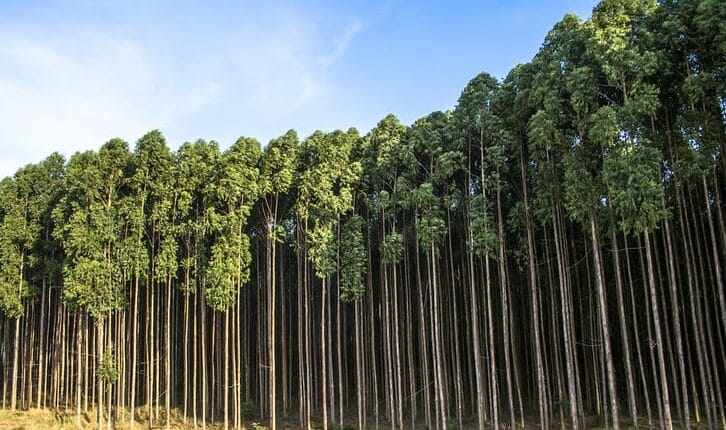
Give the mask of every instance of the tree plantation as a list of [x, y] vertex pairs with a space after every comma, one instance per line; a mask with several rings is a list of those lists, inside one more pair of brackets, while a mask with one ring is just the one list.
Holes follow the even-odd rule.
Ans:
[[75, 424], [90, 415], [99, 427], [171, 427], [171, 410], [177, 410], [190, 426], [240, 428], [260, 421], [270, 428], [435, 428], [600, 427], [723, 428], [726, 424], [726, 302], [723, 268], [726, 262], [725, 188], [726, 170], [726, 3], [716, 0], [603, 0], [585, 23], [570, 14], [554, 25], [531, 62], [516, 66], [501, 83], [483, 72], [465, 86], [453, 111], [431, 113], [406, 127], [390, 114], [363, 136], [357, 130], [318, 132], [302, 139], [292, 130], [265, 145], [244, 136], [224, 151], [213, 141], [186, 142], [173, 152], [157, 130], [146, 134], [132, 146], [118, 138], [67, 160], [56, 153], [0, 181], [0, 380], [3, 409], [46, 408], [69, 416]]

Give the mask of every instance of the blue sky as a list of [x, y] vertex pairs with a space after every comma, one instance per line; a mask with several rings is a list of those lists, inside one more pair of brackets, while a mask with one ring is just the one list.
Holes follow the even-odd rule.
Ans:
[[68, 156], [77, 151], [97, 148], [112, 137], [121, 137], [132, 145], [147, 131], [157, 128], [163, 132], [171, 149], [198, 138], [217, 140], [224, 149], [242, 135], [258, 138], [263, 144], [293, 127], [304, 137], [316, 130], [356, 127], [364, 134], [391, 111], [407, 124], [431, 111], [452, 109], [465, 84], [482, 70], [502, 79], [514, 65], [530, 60], [553, 25], [569, 11], [586, 20], [595, 4], [595, 0], [507, 0], [455, 1], [312, 1], [308, 2], [64, 0], [66, 1], [0, 2], [0, 177], [13, 174], [23, 164], [40, 161], [54, 150]]

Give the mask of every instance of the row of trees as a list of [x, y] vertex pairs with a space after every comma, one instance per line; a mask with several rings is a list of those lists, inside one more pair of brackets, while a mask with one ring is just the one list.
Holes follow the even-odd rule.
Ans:
[[726, 311], [722, 266], [726, 261], [726, 233], [721, 196], [725, 179], [726, 101], [726, 5], [714, 0], [603, 0], [586, 23], [569, 14], [556, 24], [531, 62], [515, 67], [502, 83], [483, 73], [468, 82], [453, 112], [434, 112], [406, 127], [390, 114], [363, 137], [355, 130], [315, 133], [301, 141], [293, 130], [261, 147], [255, 139], [242, 138], [223, 152], [214, 141], [186, 143], [173, 153], [157, 130], [146, 134], [131, 148], [116, 138], [98, 150], [74, 154], [67, 162], [56, 153], [0, 182], [0, 356], [3, 408], [33, 407], [75, 411], [76, 419], [95, 409], [99, 427], [143, 419], [169, 427], [172, 407], [199, 427], [215, 420], [238, 429], [247, 419], [268, 419], [272, 428], [291, 421], [308, 428], [315, 423], [372, 427], [524, 426], [525, 421], [579, 428], [598, 422], [605, 425], [724, 426]]

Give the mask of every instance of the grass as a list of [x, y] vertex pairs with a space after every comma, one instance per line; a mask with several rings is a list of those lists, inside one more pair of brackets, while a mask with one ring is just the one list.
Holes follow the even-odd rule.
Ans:
[[[58, 413], [48, 409], [34, 409], [13, 411], [0, 409], [0, 430], [88, 430], [97, 428], [96, 417], [96, 410], [91, 410], [81, 415], [81, 426], [76, 426], [76, 416], [74, 411], [69, 411]], [[163, 411], [161, 419], [156, 421], [151, 428], [148, 422], [148, 415], [144, 408], [137, 408], [136, 419], [134, 429], [140, 430], [153, 429], [165, 429], [165, 417]], [[181, 430], [194, 429], [193, 421], [188, 417], [185, 423], [179, 410], [172, 410], [171, 421], [171, 428]], [[113, 429], [124, 430], [132, 428], [129, 419], [129, 411], [125, 410], [123, 416], [123, 420], [112, 424]], [[223, 423], [206, 424], [207, 429], [216, 430], [223, 428]], [[198, 420], [198, 428], [201, 429], [201, 422]], [[242, 428], [251, 430], [251, 426]]]

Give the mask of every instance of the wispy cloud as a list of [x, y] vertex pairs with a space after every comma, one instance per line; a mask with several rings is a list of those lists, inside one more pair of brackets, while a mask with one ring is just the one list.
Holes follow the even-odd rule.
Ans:
[[[128, 133], [137, 134], [144, 128], [144, 117], [146, 113], [133, 108], [136, 89], [148, 88], [152, 77], [147, 62], [142, 53], [133, 43], [121, 40], [113, 40], [97, 35], [77, 35], [70, 40], [63, 41], [53, 37], [29, 37], [17, 34], [1, 33], [0, 38], [4, 41], [0, 50], [0, 97], [4, 101], [0, 105], [0, 143], [4, 154], [0, 170], [0, 175], [12, 174], [20, 165], [39, 160], [54, 149], [68, 154], [77, 150], [96, 147], [112, 136]], [[79, 41], [84, 43], [82, 52], [73, 52]]]
[[328, 66], [339, 60], [346, 52], [355, 35], [359, 33], [363, 27], [362, 21], [356, 19], [352, 21], [338, 37], [336, 41], [333, 50], [327, 54], [321, 57], [319, 61], [321, 65]]

